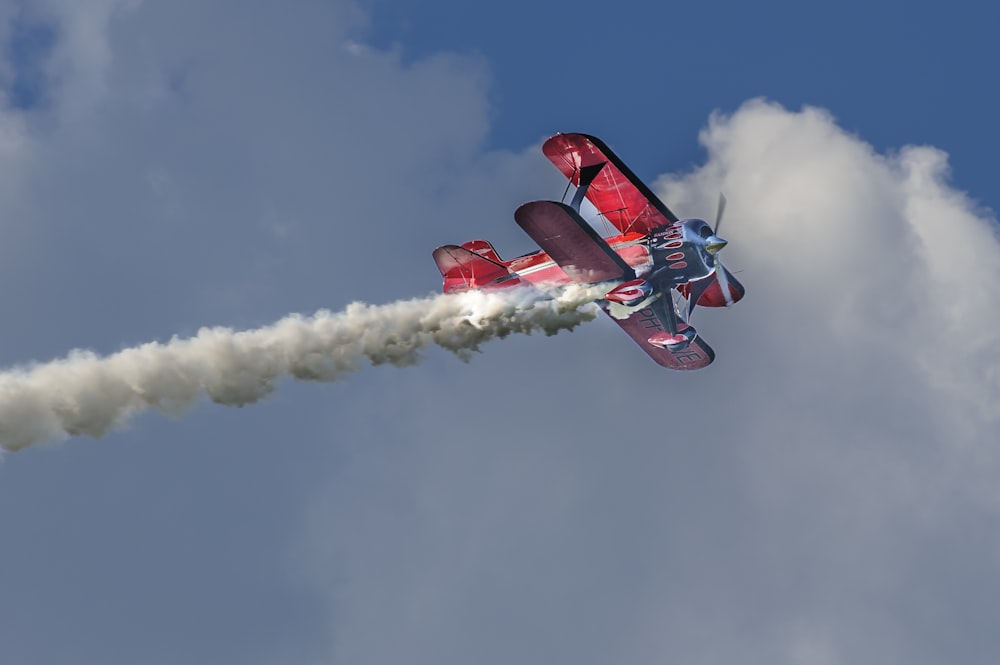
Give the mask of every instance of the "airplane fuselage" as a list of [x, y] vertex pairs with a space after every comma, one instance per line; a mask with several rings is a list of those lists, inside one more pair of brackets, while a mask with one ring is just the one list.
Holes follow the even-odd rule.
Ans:
[[[702, 238], [703, 229], [711, 230], [703, 220], [692, 219], [679, 221], [656, 229], [648, 235], [636, 233], [622, 234], [604, 239], [608, 244], [634, 271], [639, 278], [655, 275], [657, 280], [662, 279], [672, 286], [678, 286], [710, 276], [715, 270], [702, 243], [697, 242]], [[544, 252], [540, 250], [505, 262], [513, 278], [541, 287], [566, 285], [574, 281]], [[496, 286], [509, 285], [510, 280], [505, 280]]]

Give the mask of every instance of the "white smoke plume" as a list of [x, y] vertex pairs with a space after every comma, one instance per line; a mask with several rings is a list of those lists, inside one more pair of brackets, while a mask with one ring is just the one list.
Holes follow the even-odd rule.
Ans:
[[436, 345], [467, 359], [484, 342], [516, 333], [543, 332], [549, 336], [595, 318], [597, 308], [588, 304], [601, 294], [595, 288], [569, 287], [554, 298], [523, 288], [486, 293], [477, 291], [396, 302], [378, 306], [356, 303], [337, 313], [322, 310], [311, 316], [291, 315], [263, 328], [239, 332], [223, 327], [203, 328], [192, 338], [173, 338], [166, 343], [152, 342], [102, 357], [88, 351], [74, 350], [64, 358], [0, 373], [0, 448], [13, 451], [71, 435], [99, 437], [135, 413], [150, 408], [177, 416], [203, 395], [218, 403], [238, 407], [260, 400], [272, 392], [281, 377], [331, 382], [359, 369], [366, 363], [402, 367], [418, 363], [421, 350]]

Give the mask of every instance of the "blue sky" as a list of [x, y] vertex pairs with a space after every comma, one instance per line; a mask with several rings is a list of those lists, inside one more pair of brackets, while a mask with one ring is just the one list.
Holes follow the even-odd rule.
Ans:
[[[871, 2], [812, 3], [776, 2], [765, 6], [725, 2], [656, 4], [624, 2], [611, 9], [598, 3], [576, 3], [572, 12], [555, 3], [495, 3], [482, 7], [436, 0], [425, 3], [372, 2], [372, 41], [399, 49], [405, 59], [418, 58], [445, 49], [480, 54], [487, 59], [495, 82], [492, 139], [498, 146], [519, 145], [526, 130], [545, 135], [552, 126], [573, 122], [603, 135], [606, 122], [618, 141], [639, 142], [651, 128], [670, 127], [672, 160], [698, 161], [696, 135], [711, 110], [732, 110], [749, 98], [763, 96], [794, 108], [807, 103], [830, 109], [842, 125], [882, 150], [921, 142], [947, 147], [967, 186], [989, 196], [989, 175], [962, 162], [975, 159], [981, 143], [977, 129], [996, 116], [998, 101], [982, 67], [997, 55], [992, 32], [1000, 10], [980, 3], [957, 3], [944, 11], [935, 3]], [[640, 168], [664, 168], [652, 152], [632, 158]]]
[[700, 313], [696, 324], [719, 355], [711, 369], [690, 375], [663, 372], [603, 319], [555, 337], [520, 336], [487, 345], [469, 364], [436, 350], [413, 368], [370, 367], [334, 385], [283, 381], [269, 399], [237, 410], [202, 400], [178, 418], [143, 412], [97, 442], [84, 436], [7, 455], [0, 467], [0, 661], [7, 663], [719, 663], [996, 662], [998, 584], [997, 319], [1000, 306], [993, 129], [999, 100], [991, 80], [998, 9], [960, 2], [941, 8], [903, 3], [607, 5], [296, 2], [45, 1], [0, 3], [5, 103], [0, 116], [0, 299], [6, 312], [0, 362], [6, 367], [46, 361], [79, 347], [105, 353], [213, 325], [251, 329], [291, 313], [423, 296], [441, 289], [429, 252], [437, 245], [484, 237], [506, 257], [533, 249], [511, 218], [518, 203], [561, 195], [564, 186], [537, 146], [556, 130], [600, 135], [681, 215], [710, 216], [720, 188], [729, 195], [727, 265], [740, 272], [749, 296], [730, 311]]

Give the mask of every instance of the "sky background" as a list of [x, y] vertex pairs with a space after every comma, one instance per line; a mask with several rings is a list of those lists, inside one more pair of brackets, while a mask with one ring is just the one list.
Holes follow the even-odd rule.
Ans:
[[0, 360], [5, 368], [62, 356], [75, 347], [105, 353], [213, 325], [254, 328], [291, 313], [423, 296], [441, 289], [430, 253], [437, 245], [487, 237], [505, 258], [534, 249], [511, 217], [520, 202], [561, 196], [565, 184], [538, 148], [551, 133], [576, 130], [600, 136], [682, 216], [711, 217], [720, 188], [728, 195], [726, 263], [747, 287], [747, 298], [729, 311], [698, 311], [694, 322], [719, 356], [712, 368], [691, 374], [662, 371], [606, 319], [554, 337], [519, 337], [490, 344], [468, 364], [435, 350], [416, 368], [368, 368], [335, 385], [284, 382], [269, 400], [239, 409], [202, 402], [178, 420], [146, 412], [98, 442], [84, 437], [6, 455], [0, 467], [0, 661], [7, 663], [693, 663], [995, 663], [1000, 655], [1000, 455], [999, 248], [996, 229], [996, 39], [1000, 10], [977, 3], [683, 3], [464, 3], [450, 2], [38, 0], [0, 3], [0, 300], [5, 311]]

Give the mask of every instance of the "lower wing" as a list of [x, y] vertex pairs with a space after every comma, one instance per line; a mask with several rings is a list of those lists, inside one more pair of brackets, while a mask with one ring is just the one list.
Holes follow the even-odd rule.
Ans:
[[642, 309], [633, 312], [626, 318], [620, 319], [610, 313], [608, 304], [604, 304], [601, 308], [658, 364], [669, 369], [682, 370], [693, 370], [705, 367], [712, 363], [715, 357], [714, 351], [700, 336], [696, 336], [684, 349], [673, 351], [649, 343], [649, 338], [656, 333], [664, 330], [653, 308], [648, 305]]

